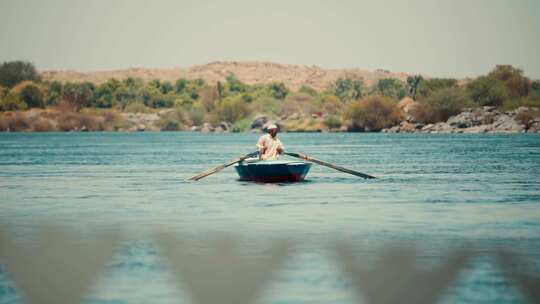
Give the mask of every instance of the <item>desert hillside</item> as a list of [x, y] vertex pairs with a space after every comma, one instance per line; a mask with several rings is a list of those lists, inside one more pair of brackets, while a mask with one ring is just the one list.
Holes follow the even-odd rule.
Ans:
[[166, 80], [173, 82], [180, 78], [194, 79], [199, 78], [205, 79], [209, 83], [214, 83], [218, 81], [224, 81], [226, 76], [232, 73], [241, 81], [248, 84], [282, 82], [288, 87], [295, 90], [303, 85], [307, 85], [318, 90], [325, 89], [338, 78], [345, 75], [351, 75], [362, 77], [366, 85], [372, 85], [378, 80], [384, 78], [397, 78], [403, 80], [409, 75], [405, 73], [394, 73], [383, 70], [370, 71], [359, 69], [324, 69], [314, 66], [280, 64], [268, 62], [233, 62], [217, 62], [185, 68], [180, 67], [167, 69], [133, 68], [122, 70], [100, 71], [84, 73], [70, 70], [54, 71], [45, 71], [41, 73], [43, 78], [47, 80], [56, 80], [64, 82], [71, 81], [89, 81], [99, 84], [111, 78], [121, 79], [129, 77], [136, 77], [148, 81], [155, 79]]

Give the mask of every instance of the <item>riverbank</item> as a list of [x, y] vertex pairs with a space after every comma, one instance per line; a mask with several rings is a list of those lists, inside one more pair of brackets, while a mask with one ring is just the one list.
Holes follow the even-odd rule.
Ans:
[[[32, 109], [25, 111], [8, 112], [0, 113], [0, 131], [9, 132], [54, 132], [63, 131], [68, 132], [107, 131], [130, 132], [189, 131], [206, 133], [241, 132], [263, 132], [268, 124], [277, 123], [283, 132], [346, 132], [369, 131], [353, 129], [346, 124], [331, 124], [332, 116], [315, 114], [307, 116], [296, 112], [289, 116], [279, 117], [264, 115], [257, 115], [251, 119], [244, 121], [242, 126], [225, 121], [211, 123], [205, 122], [198, 125], [179, 125], [177, 117], [183, 115], [172, 108], [149, 113], [129, 113], [113, 110], [84, 109], [78, 112], [74, 112], [59, 108], [49, 108], [45, 109]], [[380, 130], [385, 133], [540, 133], [540, 108], [520, 107], [512, 111], [499, 111], [493, 107], [469, 108], [443, 122], [429, 123], [415, 122], [414, 118], [406, 112], [411, 108], [405, 107], [402, 121], [392, 127]]]
[[[272, 76], [299, 69], [305, 72], [305, 68], [263, 64], [211, 64], [203, 68], [213, 71], [217, 66], [224, 69], [218, 78], [212, 78], [208, 72], [200, 74], [194, 79], [178, 72], [176, 81], [153, 74], [141, 78], [120, 74], [107, 74], [98, 79], [55, 78], [48, 74], [39, 74], [31, 63], [9, 62], [2, 65], [16, 71], [15, 76], [4, 75], [8, 81], [4, 87], [0, 86], [0, 131], [119, 131], [123, 132], [146, 131], [243, 132], [262, 132], [269, 123], [277, 123], [283, 132], [356, 132], [493, 133], [509, 133], [537, 132], [540, 128], [540, 80], [530, 80], [520, 69], [507, 65], [498, 65], [486, 75], [471, 79], [430, 78], [419, 75], [401, 75], [377, 72], [375, 77], [358, 73], [338, 73], [318, 85], [312, 78], [302, 78], [292, 71], [286, 82]], [[260, 72], [248, 72], [255, 67], [269, 69], [264, 77], [254, 77]], [[28, 77], [23, 74], [25, 69], [33, 70], [34, 74]], [[227, 66], [235, 67], [230, 71]]]
[[458, 115], [452, 116], [445, 122], [429, 123], [418, 123], [413, 120], [403, 120], [400, 124], [393, 127], [381, 130], [382, 132], [389, 133], [540, 133], [540, 110], [537, 108], [521, 107], [512, 111], [499, 111], [492, 107], [484, 107], [482, 108], [468, 108]]

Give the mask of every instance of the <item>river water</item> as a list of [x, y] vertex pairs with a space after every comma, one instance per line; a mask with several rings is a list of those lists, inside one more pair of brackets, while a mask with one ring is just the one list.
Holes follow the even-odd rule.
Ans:
[[[420, 247], [420, 261], [441, 260], [449, 248], [464, 244], [481, 252], [500, 247], [507, 247], [538, 262], [540, 258], [540, 136], [532, 134], [513, 135], [473, 134], [438, 135], [432, 134], [279, 134], [288, 151], [302, 153], [379, 177], [374, 180], [365, 180], [313, 164], [305, 182], [289, 184], [260, 184], [238, 181], [235, 170], [230, 168], [197, 182], [185, 182], [185, 178], [253, 150], [258, 134], [207, 134], [174, 132], [166, 133], [0, 133], [0, 226], [22, 242], [28, 241], [45, 224], [52, 224], [87, 235], [120, 228], [128, 239], [102, 273], [83, 301], [90, 303], [190, 303], [185, 290], [176, 288], [170, 272], [157, 253], [153, 237], [159, 231], [171, 233], [182, 239], [198, 240], [217, 235], [228, 234], [242, 240], [240, 247], [265, 246], [270, 239], [281, 238], [293, 240], [296, 250], [262, 294], [260, 303], [354, 303], [353, 293], [332, 252], [332, 245], [339, 241], [352, 245], [359, 256], [376, 257], [383, 246], [400, 244], [413, 245]], [[523, 303], [524, 297], [501, 273], [495, 262], [488, 256], [481, 256], [471, 261], [441, 299], [445, 303]], [[5, 267], [0, 267], [0, 303], [21, 303], [22, 299]]]

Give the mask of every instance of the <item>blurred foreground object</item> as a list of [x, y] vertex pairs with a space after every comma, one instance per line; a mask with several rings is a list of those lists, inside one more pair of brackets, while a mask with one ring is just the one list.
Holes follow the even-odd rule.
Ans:
[[8, 270], [14, 279], [16, 284], [28, 303], [34, 304], [43, 303], [66, 304], [79, 303], [84, 293], [90, 286], [93, 280], [102, 269], [105, 263], [112, 257], [114, 246], [119, 241], [118, 234], [110, 232], [93, 238], [86, 238], [83, 242], [80, 236], [61, 229], [46, 227], [36, 236], [34, 241], [27, 246], [19, 244], [6, 234], [4, 230], [0, 230], [0, 261]]
[[[498, 260], [501, 265], [506, 277], [510, 279], [522, 292], [526, 296], [530, 303], [540, 303], [540, 277], [534, 276], [530, 273], [531, 269], [523, 259], [523, 258], [511, 253], [507, 251], [500, 250], [497, 256]], [[523, 266], [527, 266], [524, 271]]]
[[272, 275], [289, 254], [290, 250], [289, 244], [284, 241], [276, 241], [272, 243], [268, 251], [262, 256], [254, 258], [248, 258], [239, 254], [237, 243], [232, 239], [226, 237], [212, 241], [210, 252], [195, 254], [187, 252], [187, 244], [179, 242], [173, 237], [166, 235], [161, 235], [158, 240], [164, 255], [172, 265], [176, 278], [187, 288], [196, 304], [212, 304], [216, 303], [227, 304], [242, 304], [255, 303], [259, 294]]
[[411, 248], [394, 248], [384, 250], [381, 254], [381, 259], [370, 269], [364, 268], [353, 258], [351, 246], [339, 245], [337, 249], [338, 256], [344, 267], [344, 271], [351, 277], [354, 289], [358, 294], [366, 299], [368, 304], [393, 304], [397, 303], [408, 304], [426, 304], [435, 303], [454, 279], [469, 258], [470, 254], [464, 251], [456, 251], [450, 255], [443, 266], [434, 270], [425, 271], [417, 268], [417, 251]]

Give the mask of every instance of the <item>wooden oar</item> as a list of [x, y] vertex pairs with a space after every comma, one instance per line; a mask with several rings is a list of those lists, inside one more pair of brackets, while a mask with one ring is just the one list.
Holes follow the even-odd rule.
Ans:
[[315, 159], [307, 155], [302, 154], [298, 153], [293, 153], [285, 152], [285, 154], [294, 157], [298, 158], [318, 164], [324, 166], [343, 172], [347, 173], [364, 178], [368, 179], [372, 179], [376, 178], [376, 177], [356, 171], [336, 165], [326, 162], [321, 160]]
[[192, 180], [196, 181], [210, 175], [218, 172], [224, 169], [225, 168], [235, 164], [241, 162], [250, 157], [257, 155], [260, 152], [256, 151], [242, 156], [229, 162], [211, 169], [210, 169], [190, 178], [187, 180]]

